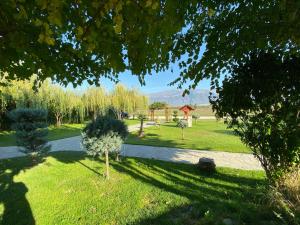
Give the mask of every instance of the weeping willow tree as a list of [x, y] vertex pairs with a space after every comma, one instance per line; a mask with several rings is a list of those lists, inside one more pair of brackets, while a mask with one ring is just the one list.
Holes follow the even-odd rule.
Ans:
[[70, 108], [71, 101], [68, 98], [66, 93], [61, 87], [53, 85], [51, 89], [51, 92], [49, 96], [49, 107], [54, 116], [56, 120], [56, 126], [61, 126], [63, 119], [68, 113], [68, 112]]
[[78, 123], [83, 123], [85, 119], [86, 110], [85, 107], [82, 96], [76, 95], [75, 96], [75, 97], [73, 101], [74, 101], [74, 109], [73, 107], [74, 113], [73, 118], [75, 119], [74, 121]]
[[72, 122], [73, 114], [76, 104], [76, 97], [77, 97], [75, 93], [69, 90], [68, 89], [65, 93], [66, 97], [67, 98], [69, 102], [66, 108], [66, 118], [69, 124], [70, 123]]
[[[79, 94], [71, 90], [62, 88], [61, 86], [53, 84], [50, 79], [38, 84], [37, 81], [36, 76], [32, 76], [29, 80], [13, 81], [8, 82], [3, 74], [0, 74], [0, 128], [2, 128], [3, 122], [8, 122], [7, 118], [5, 118], [6, 113], [11, 110], [17, 108], [33, 108], [47, 110], [49, 115], [48, 122], [55, 118], [55, 125], [60, 126], [63, 121], [83, 123], [87, 116], [91, 116], [93, 120], [99, 115], [103, 115], [110, 107], [117, 118], [121, 119], [122, 112], [133, 113], [138, 113], [146, 109], [148, 104], [148, 98], [141, 93], [136, 89], [129, 89], [122, 85], [116, 85], [113, 91], [108, 95], [103, 87], [89, 87], [83, 94]], [[5, 127], [8, 128], [9, 124]], [[36, 89], [33, 88], [35, 85]]]
[[20, 108], [31, 107], [33, 102], [34, 100], [35, 102], [36, 97], [35, 97], [32, 89], [31, 80], [26, 80], [22, 81], [12, 81], [5, 91], [6, 95], [10, 97], [15, 105], [16, 108]]
[[129, 111], [132, 107], [132, 102], [131, 102], [129, 93], [126, 87], [120, 84], [117, 84], [114, 89], [110, 95], [111, 107], [114, 111], [118, 119], [121, 119], [122, 115], [122, 112]]
[[[46, 109], [47, 103], [47, 97], [50, 91], [50, 86], [49, 80], [45, 80], [43, 83], [37, 84], [37, 77], [34, 75], [28, 80], [17, 80], [6, 82], [6, 85], [2, 86], [2, 99], [6, 99], [6, 104], [8, 101], [16, 107], [14, 108], [39, 108]], [[39, 87], [37, 90], [32, 88], [34, 85], [38, 85]]]
[[128, 103], [127, 112], [130, 113], [135, 113], [139, 114], [145, 110], [148, 106], [148, 98], [140, 93], [137, 89], [133, 89], [128, 91], [128, 95], [130, 103], [129, 105]]
[[51, 95], [53, 85], [52, 85], [50, 80], [48, 79], [43, 82], [38, 89], [35, 94], [35, 100], [33, 103], [35, 108], [43, 109], [49, 111], [50, 109], [50, 100], [49, 96]]
[[113, 108], [117, 117], [117, 118], [121, 119], [122, 112], [133, 113], [146, 109], [148, 104], [148, 98], [140, 93], [138, 90], [134, 89], [129, 89], [122, 85], [123, 84], [117, 84], [114, 89], [110, 95], [110, 100], [111, 108]]
[[35, 74], [29, 80], [22, 80], [6, 81], [6, 73], [1, 73], [0, 76], [0, 124], [0, 128], [9, 128], [9, 121], [7, 117], [7, 112], [13, 109], [18, 108], [34, 108], [47, 109], [47, 99], [49, 87], [49, 80], [46, 80], [42, 83], [38, 84], [40, 88], [34, 91], [33, 86], [37, 84], [36, 78]]
[[82, 96], [72, 91], [69, 90], [65, 92], [66, 98], [67, 98], [69, 102], [66, 108], [66, 116], [68, 120], [69, 123], [76, 122], [76, 123], [80, 123], [84, 122], [85, 116], [85, 107], [83, 101]]
[[109, 104], [109, 103], [108, 97], [105, 91], [102, 87], [92, 87], [87, 89], [83, 96], [83, 102], [85, 106], [86, 111], [91, 115], [93, 120], [95, 120], [98, 115], [102, 115], [105, 111]]

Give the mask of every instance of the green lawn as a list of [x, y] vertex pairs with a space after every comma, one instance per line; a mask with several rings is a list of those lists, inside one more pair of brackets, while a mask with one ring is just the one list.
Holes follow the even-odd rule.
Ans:
[[0, 161], [1, 172], [0, 177], [0, 220], [5, 224], [37, 224], [41, 225], [48, 224], [123, 224], [159, 224], [170, 225], [183, 224], [187, 225], [198, 224], [216, 225], [221, 224], [224, 218], [229, 218], [236, 224], [259, 225], [269, 225], [282, 224], [276, 220], [273, 211], [261, 204], [259, 199], [262, 195], [260, 186], [265, 185], [264, 172], [248, 171], [218, 168], [216, 174], [208, 174], [198, 171], [194, 165], [178, 164], [152, 160], [128, 158], [120, 162], [111, 162], [111, 178], [108, 182], [103, 178], [104, 162], [92, 160], [82, 153], [59, 152], [51, 154], [46, 161], [34, 167], [26, 157]]
[[[132, 133], [127, 140], [126, 143], [130, 144], [147, 145], [158, 146], [173, 147], [194, 149], [203, 150], [209, 150], [233, 152], [249, 152], [246, 146], [242, 144], [238, 137], [230, 130], [227, 130], [225, 125], [220, 121], [218, 122], [214, 120], [201, 120], [196, 123], [194, 123], [192, 128], [185, 128], [185, 139], [181, 141], [181, 130], [175, 126], [175, 123], [168, 123], [164, 124], [159, 127], [150, 127], [145, 129], [146, 136], [142, 138], [138, 137], [136, 132]], [[80, 135], [81, 131], [85, 124], [65, 124], [60, 127], [50, 126], [49, 131], [48, 138], [50, 141]], [[0, 146], [8, 146], [15, 145], [15, 138], [12, 132], [0, 132]], [[128, 125], [138, 124], [139, 120], [127, 120], [124, 122]]]
[[126, 142], [130, 144], [145, 145], [158, 146], [173, 147], [203, 150], [228, 151], [226, 152], [249, 152], [249, 149], [245, 145], [241, 143], [240, 139], [234, 134], [232, 130], [228, 130], [222, 121], [208, 120], [199, 120], [196, 125], [193, 121], [193, 128], [186, 128], [184, 131], [185, 135], [185, 139], [181, 141], [181, 129], [177, 127], [175, 123], [168, 123], [164, 124], [159, 127], [150, 127], [145, 129], [145, 137], [139, 138], [136, 133], [132, 133]]
[[140, 121], [136, 119], [129, 119], [125, 120], [125, 122], [128, 126], [138, 124], [140, 124]]
[[[76, 136], [81, 134], [81, 131], [85, 125], [86, 124], [65, 124], [60, 127], [52, 126], [49, 127], [48, 141], [49, 140], [50, 141], [60, 139]], [[0, 131], [0, 147], [16, 145], [14, 134], [14, 132], [2, 131]], [[140, 122], [137, 120], [125, 120], [125, 122], [128, 126], [131, 125], [137, 124]]]
[[[81, 134], [81, 131], [85, 124], [66, 124], [59, 127], [51, 126], [47, 129], [49, 129], [48, 138], [49, 141], [54, 140], [71, 137], [76, 136]], [[16, 144], [15, 139], [14, 132], [0, 131], [0, 147], [5, 146], [9, 146], [14, 145]]]

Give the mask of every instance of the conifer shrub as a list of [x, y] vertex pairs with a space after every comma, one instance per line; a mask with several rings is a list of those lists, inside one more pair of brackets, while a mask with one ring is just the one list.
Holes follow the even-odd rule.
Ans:
[[47, 111], [39, 109], [20, 108], [12, 111], [9, 114], [9, 118], [13, 121], [12, 128], [16, 133], [16, 144], [22, 148], [19, 150], [35, 158], [44, 154], [50, 150], [50, 147], [47, 143], [48, 126], [46, 122], [47, 118]]

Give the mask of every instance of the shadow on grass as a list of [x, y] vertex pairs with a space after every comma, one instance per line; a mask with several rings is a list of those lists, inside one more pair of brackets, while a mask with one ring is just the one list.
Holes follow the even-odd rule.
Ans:
[[[218, 169], [216, 173], [206, 173], [199, 171], [194, 165], [178, 164], [155, 160], [132, 158], [123, 158], [121, 162], [116, 162], [110, 159], [112, 173], [112, 177], [118, 173], [125, 174], [131, 177], [136, 181], [147, 184], [158, 196], [160, 192], [165, 192], [173, 194], [178, 197], [183, 198], [181, 205], [165, 203], [163, 210], [158, 213], [152, 214], [147, 213], [147, 205], [143, 210], [142, 217], [136, 221], [129, 224], [184, 224], [188, 225], [197, 224], [222, 224], [222, 220], [229, 217], [237, 224], [248, 224], [253, 225], [262, 224], [266, 225], [273, 224], [274, 217], [271, 211], [266, 209], [256, 201], [257, 194], [261, 194], [257, 187], [263, 185], [265, 181], [261, 178], [254, 178], [242, 171], [238, 170], [234, 170]], [[2, 160], [0, 162], [1, 172], [0, 201], [4, 206], [4, 212], [2, 216], [2, 220], [3, 224], [36, 224], [31, 209], [25, 195], [28, 190], [24, 183], [20, 182], [14, 182], [13, 177], [22, 171], [32, 167], [30, 160], [26, 158]], [[64, 163], [78, 163], [90, 171], [98, 176], [100, 175], [97, 163], [105, 163], [100, 158], [94, 166], [87, 165], [81, 161], [89, 157], [84, 152], [56, 152], [48, 154], [57, 160]], [[148, 207], [156, 207], [155, 203], [154, 205]], [[157, 201], [157, 197], [153, 199]]]
[[3, 213], [0, 218], [1, 222], [8, 225], [12, 224], [15, 225], [22, 224], [31, 225], [35, 224], [35, 220], [33, 216], [31, 208], [26, 198], [26, 193], [28, 192], [28, 188], [26, 186], [23, 182], [14, 182], [14, 176], [18, 175], [22, 171], [32, 168], [35, 164], [32, 163], [32, 160], [26, 157], [22, 157], [20, 158], [9, 159], [1, 160], [0, 163], [0, 204], [3, 204], [4, 209]]
[[239, 137], [233, 132], [235, 131], [229, 130], [213, 130], [213, 132], [220, 134], [231, 135], [229, 136], [234, 136]]
[[79, 161], [77, 162], [92, 172], [99, 176], [100, 176], [104, 175], [98, 172], [98, 171], [93, 168], [92, 168], [85, 164]]
[[[181, 133], [178, 133], [178, 140], [165, 140], [160, 138], [158, 134], [147, 132], [143, 138], [138, 137], [137, 133], [130, 133], [128, 139], [124, 142], [127, 144], [139, 145], [143, 145], [159, 147], [181, 148], [187, 148], [187, 146], [186, 141], [190, 141], [189, 137], [187, 136], [183, 141], [181, 138]], [[189, 148], [191, 149], [204, 150], [212, 150], [212, 148], [203, 146], [199, 147], [199, 145], [195, 144], [189, 144]]]
[[[62, 125], [61, 127], [49, 127], [48, 130], [49, 130], [48, 137], [49, 141], [66, 138], [76, 136], [81, 134], [82, 128], [83, 127], [74, 127], [66, 125]], [[78, 126], [80, 125], [79, 123]]]
[[[270, 211], [266, 212], [263, 208], [254, 201], [255, 189], [259, 186], [264, 185], [264, 180], [260, 179], [240, 177], [238, 174], [240, 170], [236, 170], [236, 174], [232, 173], [227, 173], [220, 170], [215, 173], [207, 173], [199, 171], [194, 165], [177, 164], [165, 162], [142, 159], [136, 159], [138, 166], [130, 160], [125, 159], [122, 163], [111, 163], [112, 167], [119, 172], [128, 174], [135, 179], [148, 184], [166, 192], [170, 192], [179, 196], [187, 198], [191, 203], [183, 206], [171, 207], [164, 213], [159, 216], [144, 218], [140, 221], [138, 221], [134, 224], [222, 224], [222, 218], [230, 217], [239, 224], [245, 223], [248, 224], [267, 224], [265, 220], [270, 220], [275, 219]], [[205, 215], [210, 212], [212, 215]], [[255, 215], [256, 219], [252, 219]], [[260, 223], [257, 221], [264, 221]]]
[[170, 123], [165, 123], [161, 126], [171, 127], [178, 128], [176, 124], [177, 123], [172, 122]]
[[[135, 158], [123, 158], [121, 163], [110, 160], [111, 170], [117, 172], [131, 176], [134, 180], [144, 183], [157, 190], [156, 193], [161, 191], [171, 193], [186, 199], [187, 203], [180, 205], [167, 205], [159, 215], [155, 214], [155, 216], [146, 213], [147, 208], [143, 208], [145, 216], [132, 224], [185, 224], [189, 225], [196, 224], [222, 224], [223, 218], [231, 218], [235, 224], [250, 224], [254, 225], [261, 224], [279, 224], [274, 221], [274, 216], [270, 210], [264, 208], [264, 206], [258, 203], [257, 198], [263, 194], [256, 188], [265, 185], [265, 180], [262, 178], [252, 178], [244, 172], [239, 170], [234, 170], [218, 169], [216, 173], [207, 173], [199, 171], [194, 165], [178, 164], [154, 160]], [[58, 160], [67, 163], [74, 163], [87, 157], [84, 153], [76, 153], [69, 156], [67, 152], [65, 153], [60, 152], [51, 155]], [[97, 169], [83, 165], [88, 169], [98, 175]], [[101, 159], [99, 163], [104, 163]], [[242, 173], [245, 175], [238, 175]]]
[[[52, 126], [48, 128], [48, 132], [47, 139], [50, 141], [66, 138], [77, 136], [81, 134], [82, 128], [79, 123], [78, 125], [79, 127], [74, 127], [66, 125], [61, 125], [61, 127], [56, 127]], [[15, 132], [13, 131], [0, 131], [0, 147], [13, 146], [17, 145], [16, 142]]]
[[15, 137], [14, 132], [7, 132], [3, 131], [5, 132], [0, 132], [0, 147], [11, 146], [16, 145]]

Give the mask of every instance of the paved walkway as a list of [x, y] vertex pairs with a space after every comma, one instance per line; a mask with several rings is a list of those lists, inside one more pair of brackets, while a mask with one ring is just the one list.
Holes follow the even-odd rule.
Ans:
[[157, 159], [167, 161], [194, 164], [198, 162], [199, 158], [205, 157], [214, 159], [217, 167], [226, 167], [247, 170], [263, 170], [259, 162], [252, 154], [238, 153], [232, 153], [217, 151], [210, 151], [198, 150], [184, 149], [164, 147], [159, 147], [136, 145], [132, 145], [124, 144], [122, 148], [121, 154], [125, 156], [134, 157]]
[[[250, 170], [262, 170], [262, 169], [257, 159], [255, 159], [253, 155], [249, 154], [239, 153], [232, 153], [224, 152], [195, 150], [174, 148], [162, 147], [158, 147], [138, 145], [134, 145], [124, 144], [121, 150], [121, 155], [125, 156], [146, 158], [163, 160], [168, 161], [176, 162], [193, 164], [198, 162], [199, 158], [204, 157], [213, 159], [218, 167], [227, 167], [239, 169]], [[53, 141], [49, 142], [52, 146], [51, 151], [84, 151], [80, 143], [81, 139], [80, 135], [75, 137], [67, 138]], [[9, 147], [0, 147], [0, 159], [18, 157], [26, 155], [19, 151], [17, 146], [11, 146]], [[128, 127], [130, 131], [135, 131], [140, 127], [137, 125], [133, 125]], [[151, 126], [151, 124], [146, 124], [146, 126]]]

